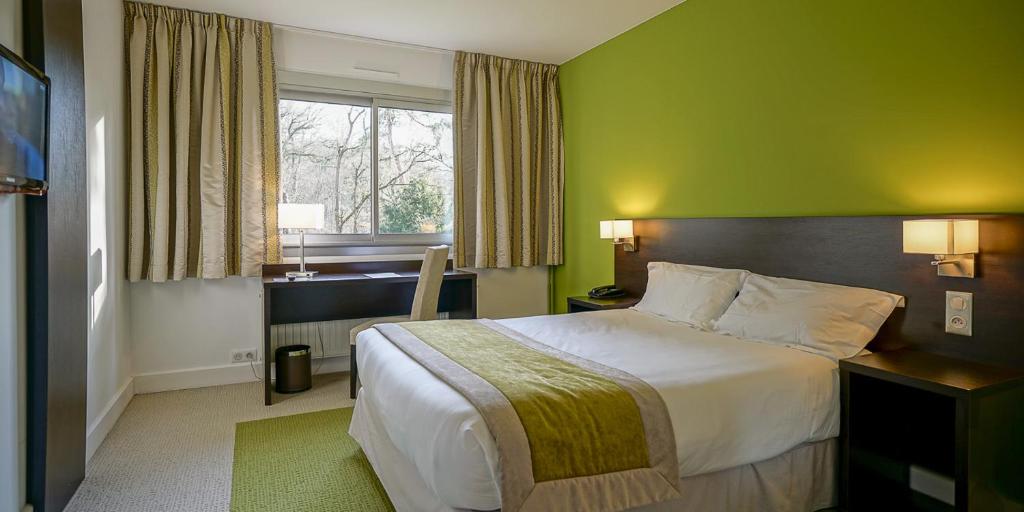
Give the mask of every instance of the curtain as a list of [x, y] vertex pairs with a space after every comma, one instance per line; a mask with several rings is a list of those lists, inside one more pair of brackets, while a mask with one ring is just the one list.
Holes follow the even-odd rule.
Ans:
[[557, 66], [457, 51], [455, 58], [454, 81], [455, 199], [455, 265], [486, 268], [561, 264], [562, 260], [563, 151]]
[[263, 262], [277, 262], [280, 258], [277, 227], [278, 163], [278, 127], [276, 81], [272, 43], [272, 27], [268, 23], [126, 1], [124, 7], [128, 140], [128, 271], [130, 280], [180, 280], [187, 277], [220, 278], [232, 275], [258, 276]]

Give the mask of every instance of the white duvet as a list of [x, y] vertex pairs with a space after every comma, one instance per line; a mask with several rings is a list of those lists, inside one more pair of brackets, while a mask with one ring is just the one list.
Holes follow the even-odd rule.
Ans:
[[[503, 324], [534, 339], [570, 353], [631, 373], [652, 385], [662, 395], [672, 419], [682, 478], [769, 459], [804, 443], [838, 436], [839, 387], [836, 363], [826, 357], [778, 345], [749, 341], [702, 331], [634, 310], [614, 310], [566, 315], [532, 317], [501, 320]], [[378, 331], [371, 329], [359, 334], [357, 357], [363, 389], [359, 399], [372, 401], [394, 446], [413, 464], [425, 483], [442, 502], [452, 507], [488, 510], [500, 507], [497, 454], [493, 439], [477, 410], [462, 396], [387, 341]]]

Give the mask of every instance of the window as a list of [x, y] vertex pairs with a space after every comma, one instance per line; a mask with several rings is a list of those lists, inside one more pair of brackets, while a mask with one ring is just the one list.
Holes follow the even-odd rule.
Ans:
[[285, 99], [280, 101], [279, 109], [281, 133], [281, 202], [323, 204], [325, 208], [324, 233], [347, 234], [371, 234], [371, 152], [370, 136], [371, 107]]
[[377, 108], [378, 145], [377, 172], [379, 212], [379, 232], [389, 234], [452, 233], [454, 179], [453, 166], [452, 115], [446, 112], [426, 111], [395, 106]]
[[366, 244], [419, 244], [451, 241], [454, 193], [452, 118], [449, 105], [318, 94], [289, 93], [285, 91], [279, 105], [281, 137], [281, 202], [324, 204], [324, 227], [306, 240], [321, 245]]

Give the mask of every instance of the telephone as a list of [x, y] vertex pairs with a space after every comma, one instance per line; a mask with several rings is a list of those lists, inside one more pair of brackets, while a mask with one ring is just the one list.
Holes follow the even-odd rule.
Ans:
[[611, 298], [623, 296], [625, 292], [614, 285], [604, 285], [592, 289], [588, 292], [588, 296], [592, 298]]

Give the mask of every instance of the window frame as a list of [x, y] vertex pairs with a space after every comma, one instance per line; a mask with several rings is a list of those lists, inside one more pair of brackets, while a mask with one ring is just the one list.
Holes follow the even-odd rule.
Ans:
[[[430, 233], [388, 234], [379, 232], [379, 143], [378, 108], [392, 108], [452, 114], [451, 100], [441, 98], [449, 94], [423, 94], [421, 98], [387, 93], [376, 94], [362, 89], [373, 89], [373, 85], [367, 87], [365, 81], [349, 80], [333, 77], [316, 77], [318, 82], [333, 79], [340, 84], [334, 88], [321, 85], [303, 85], [302, 73], [291, 73], [289, 77], [297, 77], [299, 84], [283, 82], [279, 84], [278, 101], [288, 100], [370, 107], [371, 167], [371, 205], [370, 234], [310, 233], [305, 234], [305, 244], [307, 248], [395, 246], [423, 246], [441, 244], [452, 245], [453, 233]], [[280, 238], [283, 248], [297, 248], [299, 244], [299, 234], [281, 234]], [[398, 89], [417, 93], [424, 88], [406, 87]], [[360, 87], [345, 87], [354, 82]]]

